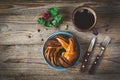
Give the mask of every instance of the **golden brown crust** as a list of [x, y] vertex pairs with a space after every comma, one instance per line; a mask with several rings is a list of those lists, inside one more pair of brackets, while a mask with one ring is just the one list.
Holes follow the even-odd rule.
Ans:
[[68, 64], [67, 64], [62, 57], [57, 58], [59, 59], [59, 62], [61, 66], [66, 68], [72, 66]]
[[58, 47], [62, 45], [54, 38], [51, 39], [47, 40], [45, 44], [45, 48], [49, 47], [47, 46], [54, 47]]
[[55, 38], [59, 38], [63, 40], [67, 43], [69, 43], [68, 39], [70, 38], [67, 36], [65, 36], [61, 34], [56, 36], [55, 37]]
[[[76, 59], [78, 54], [78, 49], [77, 44], [74, 39], [73, 37], [67, 37], [63, 35], [58, 35], [53, 38], [48, 40], [45, 44], [45, 53], [44, 53], [47, 60], [48, 61], [55, 66], [69, 67], [72, 66], [72, 65]], [[63, 47], [65, 50], [65, 52], [61, 52], [60, 54], [60, 51]]]

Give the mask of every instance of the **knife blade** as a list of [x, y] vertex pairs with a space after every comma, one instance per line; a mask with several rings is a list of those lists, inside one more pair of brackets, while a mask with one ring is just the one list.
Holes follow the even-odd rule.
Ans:
[[97, 67], [100, 62], [101, 57], [105, 51], [106, 48], [110, 42], [110, 39], [107, 35], [101, 44], [101, 48], [100, 46], [101, 49], [99, 53], [96, 57], [89, 71], [89, 74], [94, 74], [96, 69], [97, 69]]
[[94, 48], [97, 38], [98, 37], [94, 37], [94, 39], [93, 37], [89, 45], [88, 49], [85, 54], [83, 59], [82, 64], [80, 70], [81, 72], [85, 72], [86, 71], [88, 66], [89, 58]]

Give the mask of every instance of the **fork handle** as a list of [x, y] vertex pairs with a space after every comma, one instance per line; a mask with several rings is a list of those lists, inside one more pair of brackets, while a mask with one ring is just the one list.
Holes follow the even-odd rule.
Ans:
[[99, 55], [97, 55], [96, 58], [93, 63], [89, 71], [89, 74], [94, 74], [97, 67], [100, 59], [102, 57]]
[[103, 52], [104, 54], [105, 48], [101, 47], [100, 53], [97, 55], [89, 71], [89, 74], [94, 74], [100, 62], [100, 57], [101, 59]]

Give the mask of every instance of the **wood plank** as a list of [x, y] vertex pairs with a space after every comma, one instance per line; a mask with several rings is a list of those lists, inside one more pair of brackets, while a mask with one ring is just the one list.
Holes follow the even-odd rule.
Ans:
[[[76, 36], [80, 41], [81, 43], [85, 41], [87, 42], [89, 40], [94, 36], [92, 33], [93, 32], [79, 32], [75, 30], [73, 26], [75, 26], [70, 22], [64, 22], [63, 24], [58, 27], [60, 28], [46, 28], [40, 25], [36, 24], [32, 24], [28, 23], [30, 24], [25, 23], [27, 24], [13, 23], [5, 23], [1, 24], [0, 31], [1, 31], [0, 38], [0, 44], [2, 45], [6, 45], [23, 44], [41, 44], [46, 40], [49, 35], [55, 32], [60, 31], [68, 31], [76, 35]], [[100, 41], [107, 35], [111, 37], [112, 38], [112, 42], [118, 42], [120, 41], [120, 37], [116, 35], [119, 34], [120, 29], [119, 27], [120, 23], [113, 21], [115, 23], [111, 23], [108, 27], [108, 23], [101, 22], [101, 25], [98, 21], [98, 24], [96, 25], [98, 28], [98, 30], [100, 34], [98, 36], [98, 42], [102, 42]], [[67, 24], [69, 24], [69, 29], [67, 30], [65, 30], [64, 26]], [[38, 29], [40, 29], [40, 32], [38, 32]], [[87, 37], [82, 37], [84, 35]], [[46, 32], [46, 34], [43, 33]], [[41, 40], [44, 39], [44, 41]], [[100, 26], [97, 26], [98, 25]]]
[[55, 76], [57, 75], [51, 76], [47, 75], [43, 76], [45, 75], [35, 74], [31, 74], [29, 75], [25, 74], [25, 75], [21, 73], [22, 74], [16, 75], [12, 76], [14, 75], [10, 75], [6, 77], [3, 77], [5, 76], [0, 77], [2, 80], [17, 80], [15, 79], [20, 80], [35, 80], [33, 79], [38, 80], [42, 80], [40, 79], [45, 80], [50, 80], [48, 79], [57, 80], [55, 79], [60, 80], [58, 79], [63, 80], [75, 80], [73, 79], [77, 80], [75, 79], [80, 80], [91, 80], [89, 79], [96, 80], [115, 80], [113, 79], [119, 80], [119, 75], [115, 74], [111, 74], [107, 75], [109, 74], [99, 75], [78, 75], [80, 74], [74, 75], [75, 74], [71, 75], [66, 75], [62, 72], [60, 73], [63, 75], [59, 76]]
[[[68, 2], [66, 3], [72, 2], [70, 3], [77, 2], [84, 2], [84, 0], [73, 0], [75, 1], [71, 0], [56, 0], [58, 1], [54, 0], [48, 0], [50, 1], [46, 0], [1, 0], [1, 3], [12, 3], [10, 2], [15, 3], [20, 3], [18, 2], [25, 3], [63, 3]], [[119, 2], [119, 0], [113, 0], [115, 1], [111, 0], [100, 0], [102, 1], [96, 0], [87, 0], [85, 1], [90, 1], [103, 2]]]
[[[17, 45], [13, 46], [1, 46], [0, 49], [1, 52], [0, 53], [1, 54], [0, 59], [0, 72], [1, 70], [0, 74], [9, 74], [9, 71], [16, 71], [15, 73], [19, 72], [20, 70], [20, 72], [37, 73], [37, 74], [41, 72], [42, 71], [47, 75], [52, 75], [52, 73], [47, 73], [47, 71], [54, 72], [53, 69], [49, 68], [47, 64], [45, 64], [42, 54], [42, 46], [38, 45]], [[119, 60], [120, 62], [119, 47], [117, 46], [120, 46], [119, 44], [110, 44], [105, 53], [101, 63], [97, 71], [97, 74], [111, 74], [109, 73], [114, 74], [112, 73], [116, 74], [120, 74], [119, 71], [120, 64]], [[76, 74], [76, 72], [79, 72], [80, 64], [81, 66], [81, 62], [82, 58], [79, 63], [73, 67], [68, 70], [69, 71]], [[100, 49], [99, 50], [99, 46], [97, 43], [93, 56], [92, 54], [90, 65], [91, 65], [93, 60], [94, 60], [95, 57], [98, 53]], [[86, 44], [82, 44], [82, 51], [83, 49], [82, 56], [83, 56], [87, 48]], [[7, 72], [8, 70], [8, 73], [2, 73], [2, 71], [6, 71]], [[65, 73], [68, 74], [68, 72]], [[55, 72], [57, 73], [56, 70]], [[111, 71], [112, 70], [114, 71]]]
[[[98, 80], [104, 79], [107, 80], [115, 80], [113, 79], [119, 80], [120, 70], [119, 70], [120, 65], [119, 58], [120, 60], [119, 47], [117, 46], [120, 46], [119, 44], [110, 44], [107, 49], [105, 53], [101, 63], [99, 66], [95, 75], [88, 75], [88, 73], [84, 73], [84, 74], [79, 72], [80, 64], [81, 66], [81, 59], [80, 62], [78, 64], [71, 68], [66, 71], [57, 71], [50, 68], [48, 66], [44, 61], [41, 52], [42, 54], [42, 46], [38, 45], [22, 45], [4, 46], [0, 46], [0, 66], [0, 78], [4, 80], [4, 79], [11, 80], [17, 79], [18, 80], [30, 80], [34, 79], [34, 78], [39, 80], [40, 79], [45, 80], [54, 79], [52, 80], [60, 79], [64, 80], [68, 79], [71, 80], [75, 79], [80, 80], [78, 79], [87, 80], [91, 79]], [[89, 66], [91, 66], [91, 64], [93, 60], [98, 53], [99, 49], [99, 45], [97, 44], [95, 48], [94, 54], [92, 55], [91, 62]], [[82, 46], [83, 53], [81, 54], [84, 54], [87, 47], [87, 43], [85, 44], [81, 44]]]
[[40, 79], [45, 80], [50, 80], [48, 79], [57, 80], [55, 79], [60, 80], [58, 79], [63, 80], [75, 80], [73, 79], [77, 80], [75, 79], [80, 80], [91, 80], [89, 79], [96, 80], [115, 80], [113, 79], [119, 80], [119, 75], [115, 74], [111, 74], [97, 75], [78, 75], [80, 74], [74, 75], [75, 74], [71, 75], [66, 75], [62, 72], [59, 72], [63, 75], [59, 76], [61, 74], [52, 76], [47, 75], [33, 74], [28, 75], [26, 74], [22, 74], [22, 73], [18, 75], [13, 75], [15, 76], [11, 75], [5, 76], [0, 77], [2, 80], [17, 80], [15, 79], [20, 80], [35, 80], [33, 79], [38, 80], [42, 80]]
[[120, 11], [119, 9], [120, 5], [119, 6], [120, 2], [113, 3], [107, 2], [109, 3], [105, 2], [107, 3], [101, 2], [102, 3], [92, 2], [81, 2], [83, 3], [79, 2], [77, 2], [75, 3], [70, 4], [72, 3], [63, 3], [62, 5], [59, 3], [50, 3], [52, 4], [44, 3], [30, 3], [32, 4], [28, 3], [22, 3], [24, 4], [18, 3], [14, 4], [10, 3], [6, 4], [2, 3], [0, 5], [0, 14], [5, 15], [5, 14], [9, 15], [7, 14], [11, 15], [9, 14], [13, 15], [26, 14], [39, 14], [46, 11], [48, 7], [55, 7], [53, 6], [59, 7], [59, 8], [64, 10], [64, 9], [68, 8], [67, 9], [71, 8], [70, 11], [71, 11], [78, 6], [85, 5], [92, 6], [90, 7], [96, 8], [94, 9], [99, 11], [101, 10], [102, 12], [109, 13], [109, 14], [112, 13], [119, 13]]
[[[29, 6], [19, 5], [16, 7], [11, 7], [9, 8], [10, 5], [8, 4], [7, 3], [8, 7], [2, 7], [2, 10], [6, 10], [7, 9], [13, 12], [8, 12], [9, 15], [6, 15], [0, 16], [0, 44], [2, 45], [6, 45], [23, 44], [43, 44], [44, 41], [42, 41], [43, 39], [46, 40], [48, 36], [52, 33], [59, 31], [65, 31], [65, 30], [64, 26], [67, 24], [69, 25], [69, 29], [67, 31], [71, 32], [76, 35], [81, 42], [85, 41], [83, 40], [87, 40], [86, 42], [91, 39], [94, 35], [92, 33], [88, 32], [80, 32], [76, 31], [73, 27], [74, 26], [71, 21], [71, 16], [72, 12], [75, 7], [76, 6], [81, 5], [79, 4], [81, 3], [77, 3], [69, 4], [71, 3], [66, 3], [62, 4], [62, 5], [57, 3], [56, 5], [58, 6], [64, 18], [64, 20], [63, 24], [60, 25], [59, 28], [55, 29], [56, 28], [49, 28], [47, 29], [42, 26], [37, 24], [37, 20], [40, 16], [38, 15], [42, 14], [43, 10], [46, 11], [46, 10], [48, 6], [43, 5], [42, 7], [40, 6], [41, 7], [31, 6], [31, 8], [29, 4]], [[96, 25], [98, 29], [100, 34], [98, 36], [98, 42], [100, 42], [103, 38], [105, 35], [109, 35], [112, 39], [112, 42], [118, 42], [120, 41], [120, 37], [118, 36], [116, 37], [117, 34], [119, 34], [120, 27], [119, 29], [120, 22], [119, 24], [120, 18], [118, 17], [120, 17], [119, 13], [120, 9], [118, 5], [108, 8], [110, 7], [104, 6], [106, 5], [102, 3], [100, 4], [94, 2], [92, 3], [87, 2], [89, 3], [85, 3], [83, 4], [88, 4], [92, 6], [96, 11], [98, 15], [98, 18], [97, 25]], [[83, 35], [88, 36], [86, 37], [82, 37]], [[39, 29], [42, 31], [38, 32], [38, 30]], [[4, 13], [4, 11], [1, 11], [1, 13]], [[18, 15], [13, 15], [13, 14], [17, 14]], [[45, 36], [44, 33], [44, 32], [46, 32]], [[76, 5], [74, 7], [73, 4]], [[68, 11], [65, 10], [67, 9]], [[112, 14], [115, 13], [114, 15]], [[52, 5], [51, 3], [50, 5]], [[18, 14], [17, 12], [18, 10]], [[82, 5], [82, 2], [81, 4]]]

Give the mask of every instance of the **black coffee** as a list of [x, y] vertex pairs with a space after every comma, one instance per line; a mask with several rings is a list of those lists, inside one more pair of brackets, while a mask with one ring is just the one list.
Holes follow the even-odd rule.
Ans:
[[86, 9], [82, 9], [82, 10], [76, 12], [74, 16], [74, 22], [77, 27], [81, 29], [88, 29], [93, 25], [95, 20], [94, 16], [91, 12]]

